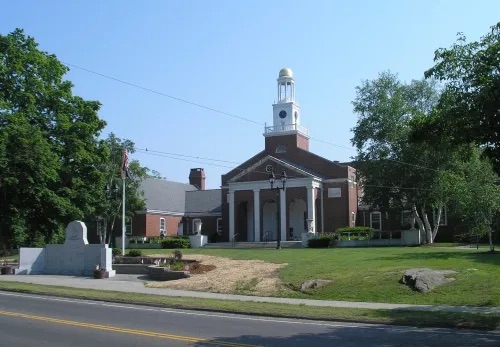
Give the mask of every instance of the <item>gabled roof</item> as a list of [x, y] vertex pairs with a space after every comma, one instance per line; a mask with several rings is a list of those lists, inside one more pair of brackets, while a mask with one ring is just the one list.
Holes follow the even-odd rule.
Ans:
[[186, 191], [185, 209], [185, 213], [188, 215], [222, 214], [221, 201], [221, 189], [213, 189], [211, 190]]
[[272, 156], [267, 155], [240, 172], [232, 177], [227, 181], [229, 183], [234, 182], [248, 173], [253, 171], [267, 161], [272, 161], [278, 164], [280, 164], [295, 172], [314, 178], [320, 178], [318, 176], [297, 166], [297, 165], [291, 163], [284, 160], [278, 159]]
[[183, 214], [185, 211], [186, 192], [191, 191], [197, 191], [196, 187], [192, 185], [184, 183], [170, 181], [157, 178], [145, 178], [141, 183], [141, 188], [144, 192], [146, 207], [147, 210], [152, 211], [158, 211]]

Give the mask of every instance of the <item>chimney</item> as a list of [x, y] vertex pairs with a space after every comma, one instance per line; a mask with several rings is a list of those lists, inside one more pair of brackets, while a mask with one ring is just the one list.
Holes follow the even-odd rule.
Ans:
[[190, 184], [196, 187], [200, 190], [205, 190], [205, 176], [204, 169], [202, 168], [194, 168], [190, 170], [189, 181]]

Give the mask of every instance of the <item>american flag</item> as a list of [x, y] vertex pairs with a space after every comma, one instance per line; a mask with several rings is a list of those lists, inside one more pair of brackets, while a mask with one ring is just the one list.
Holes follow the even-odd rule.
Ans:
[[130, 172], [129, 171], [129, 167], [128, 152], [126, 148], [124, 148], [123, 151], [123, 157], [122, 174], [122, 178], [131, 178]]

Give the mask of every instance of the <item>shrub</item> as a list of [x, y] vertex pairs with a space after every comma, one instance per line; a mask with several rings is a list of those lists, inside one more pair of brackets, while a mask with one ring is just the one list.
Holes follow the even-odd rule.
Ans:
[[332, 240], [331, 237], [325, 236], [320, 236], [320, 237], [308, 240], [308, 247], [311, 248], [328, 248]]
[[114, 256], [121, 255], [121, 250], [117, 248], [113, 248], [112, 251], [112, 255]]
[[346, 227], [338, 228], [336, 232], [339, 233], [357, 233], [370, 232], [374, 230], [373, 228], [364, 226], [357, 226], [353, 227]]
[[128, 256], [133, 257], [138, 257], [142, 256], [142, 252], [141, 250], [137, 250], [133, 249], [128, 252]]
[[180, 249], [190, 248], [190, 243], [189, 239], [187, 239], [179, 237], [172, 237], [161, 242], [162, 248], [167, 249], [175, 249], [182, 248]]
[[182, 259], [183, 255], [181, 251], [179, 250], [175, 250], [173, 253], [174, 260], [175, 258], [178, 261]]

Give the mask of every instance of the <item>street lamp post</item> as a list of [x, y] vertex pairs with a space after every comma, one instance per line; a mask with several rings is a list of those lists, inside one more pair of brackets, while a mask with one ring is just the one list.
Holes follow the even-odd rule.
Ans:
[[[281, 218], [280, 211], [281, 208], [280, 203], [280, 194], [281, 190], [285, 191], [286, 187], [287, 176], [285, 171], [283, 171], [280, 178], [282, 183], [282, 185], [280, 188], [279, 184], [276, 184], [277, 208], [277, 245], [276, 249], [281, 249], [281, 225], [280, 216]], [[269, 180], [271, 187], [272, 190], [277, 179], [276, 178], [274, 172], [272, 172], [269, 176]]]

